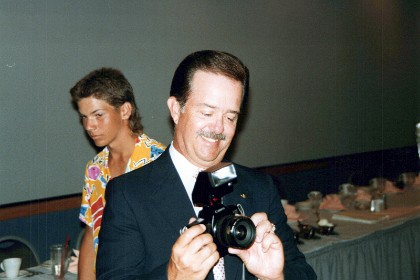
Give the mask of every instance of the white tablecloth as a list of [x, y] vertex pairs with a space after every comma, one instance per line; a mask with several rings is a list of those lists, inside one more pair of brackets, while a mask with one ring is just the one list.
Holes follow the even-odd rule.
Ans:
[[[27, 269], [28, 271], [33, 272], [40, 273], [24, 278], [27, 279], [35, 280], [38, 279], [54, 279], [54, 278], [51, 272], [50, 268], [47, 268], [43, 266], [36, 266], [38, 267], [34, 267]], [[69, 272], [65, 274], [65, 276], [64, 280], [76, 280], [78, 279], [77, 274], [74, 274]]]
[[[304, 243], [299, 247], [321, 280], [353, 280], [357, 279], [368, 280], [372, 279], [391, 280], [420, 280], [420, 213], [418, 211], [401, 217], [381, 221], [371, 224], [367, 224], [355, 222], [331, 220], [337, 225], [336, 229], [337, 235], [323, 236], [316, 240], [307, 240], [303, 239]], [[420, 204], [420, 192], [399, 194], [389, 196], [390, 207], [412, 206]], [[333, 213], [324, 211], [320, 214], [331, 219]]]

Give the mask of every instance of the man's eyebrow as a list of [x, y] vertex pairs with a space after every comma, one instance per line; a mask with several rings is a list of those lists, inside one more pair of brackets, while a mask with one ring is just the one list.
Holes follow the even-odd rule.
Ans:
[[[93, 111], [88, 113], [87, 115], [90, 115], [95, 114], [99, 111], [104, 110], [102, 109], [97, 109]], [[79, 115], [82, 116], [87, 116], [83, 114], [79, 112]]]
[[[204, 106], [212, 109], [216, 109], [219, 107], [216, 107], [216, 106], [205, 103], [198, 103], [197, 106]], [[233, 110], [229, 110], [228, 113], [231, 113], [239, 115], [240, 113], [239, 111]]]
[[229, 110], [228, 113], [232, 113], [238, 115], [240, 114], [240, 111], [233, 110]]
[[203, 103], [205, 102], [201, 103], [198, 103], [197, 106], [203, 106], [208, 107], [214, 109], [218, 108], [217, 107], [209, 104], [207, 103]]

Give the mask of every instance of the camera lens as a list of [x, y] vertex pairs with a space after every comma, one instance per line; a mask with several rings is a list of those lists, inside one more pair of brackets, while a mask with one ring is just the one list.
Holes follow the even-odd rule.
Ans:
[[255, 240], [256, 234], [256, 229], [254, 224], [250, 218], [243, 216], [239, 216], [227, 215], [219, 220], [215, 228], [215, 236], [220, 244], [226, 247], [229, 247], [243, 249], [249, 248]]
[[237, 226], [234, 233], [236, 237], [237, 240], [244, 240], [246, 238], [247, 234], [247, 228], [245, 226], [241, 225], [240, 225], [238, 226]]

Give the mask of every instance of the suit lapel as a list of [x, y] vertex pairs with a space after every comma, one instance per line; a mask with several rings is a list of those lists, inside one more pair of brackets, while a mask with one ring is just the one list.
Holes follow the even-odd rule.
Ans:
[[162, 217], [167, 220], [169, 226], [178, 232], [182, 226], [188, 223], [189, 218], [196, 216], [193, 208], [186, 191], [171, 159], [167, 149], [155, 162], [154, 168], [152, 169], [150, 177], [155, 187], [154, 192], [153, 191], [150, 198], [156, 206], [156, 211], [158, 211]]

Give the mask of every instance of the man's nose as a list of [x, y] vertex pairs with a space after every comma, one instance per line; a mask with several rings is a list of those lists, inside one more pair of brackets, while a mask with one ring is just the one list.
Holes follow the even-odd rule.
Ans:
[[91, 131], [95, 130], [96, 126], [96, 122], [95, 120], [90, 118], [86, 118], [84, 121], [84, 126], [86, 131]]
[[213, 120], [212, 124], [212, 128], [213, 132], [217, 134], [219, 133], [223, 133], [224, 129], [224, 121], [225, 121], [223, 116], [216, 116]]

